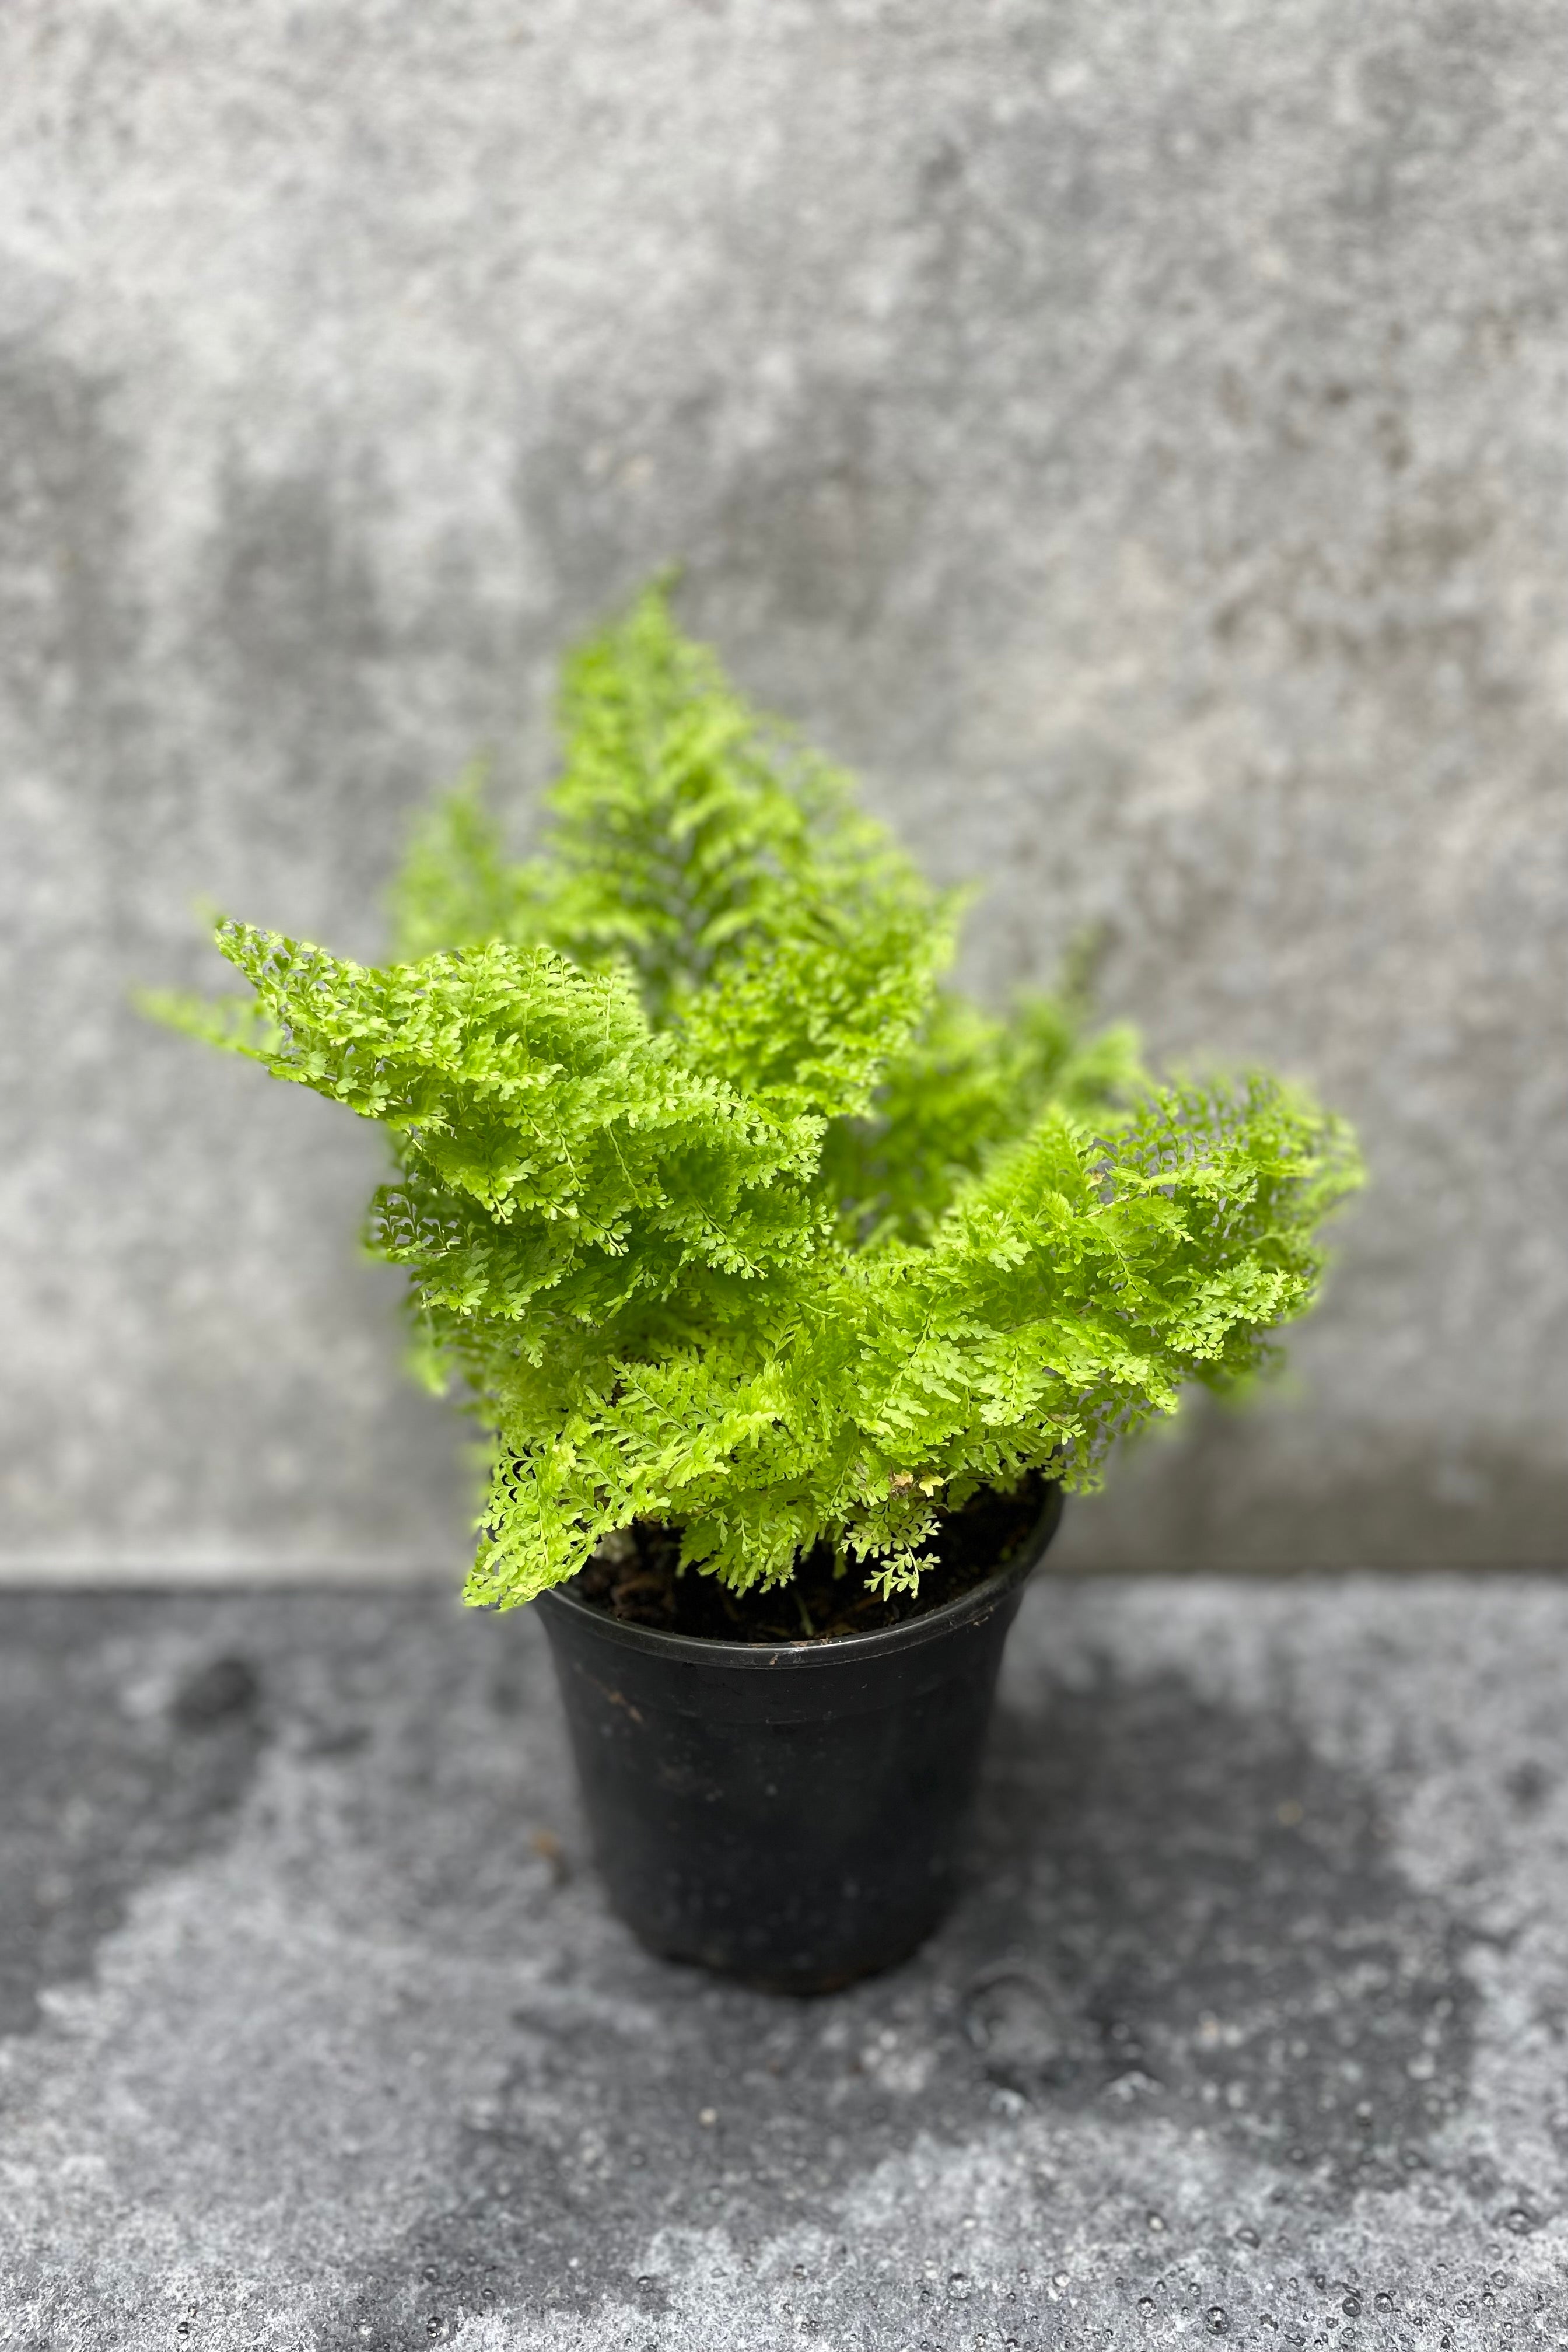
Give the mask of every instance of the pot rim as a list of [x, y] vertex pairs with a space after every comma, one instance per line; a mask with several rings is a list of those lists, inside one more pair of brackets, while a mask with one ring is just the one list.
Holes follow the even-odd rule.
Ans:
[[689, 1664], [746, 1670], [808, 1669], [853, 1664], [919, 1645], [986, 1615], [1032, 1575], [1056, 1531], [1064, 1509], [1062, 1489], [1052, 1484], [1035, 1527], [994, 1574], [952, 1601], [896, 1625], [858, 1634], [808, 1638], [774, 1646], [675, 1633], [612, 1617], [558, 1585], [538, 1594], [531, 1606], [563, 1612], [584, 1629], [647, 1655]]

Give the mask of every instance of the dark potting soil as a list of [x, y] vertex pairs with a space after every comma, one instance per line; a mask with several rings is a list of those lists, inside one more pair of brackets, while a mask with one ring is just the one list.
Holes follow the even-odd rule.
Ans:
[[984, 1489], [961, 1508], [943, 1517], [917, 1592], [883, 1599], [862, 1581], [864, 1571], [852, 1563], [837, 1577], [831, 1548], [820, 1544], [801, 1562], [789, 1584], [739, 1594], [694, 1569], [679, 1575], [679, 1529], [640, 1522], [593, 1559], [569, 1588], [577, 1597], [616, 1619], [696, 1638], [771, 1644], [843, 1637], [894, 1626], [952, 1601], [994, 1573], [1029, 1536], [1046, 1503], [1047, 1481], [1033, 1474], [1007, 1496]]

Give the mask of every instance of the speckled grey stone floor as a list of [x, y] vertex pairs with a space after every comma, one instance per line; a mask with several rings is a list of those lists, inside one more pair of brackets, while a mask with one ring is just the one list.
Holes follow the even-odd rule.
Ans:
[[0, 1857], [0, 2339], [23, 2347], [358, 2351], [422, 2345], [686, 2351], [1163, 2346], [1221, 2337], [1269, 2347], [1568, 2345], [1568, 1585], [1498, 1576], [1487, 1580], [1039, 1584], [1012, 1645], [967, 1901], [924, 1955], [897, 1974], [813, 2004], [758, 1996], [650, 1959], [607, 1916], [585, 1855], [542, 1639], [528, 1621], [467, 1618], [437, 1591], [0, 1595], [4, 1791]]

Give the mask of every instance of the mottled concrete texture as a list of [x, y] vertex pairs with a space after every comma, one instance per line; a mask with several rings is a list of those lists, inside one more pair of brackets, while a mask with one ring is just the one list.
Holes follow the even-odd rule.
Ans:
[[1142, 1018], [1163, 1052], [1266, 1056], [1310, 1077], [1363, 1124], [1377, 1188], [1347, 1224], [1338, 1290], [1297, 1351], [1298, 1384], [1247, 1422], [1200, 1418], [1075, 1520], [1066, 1554], [1082, 1565], [1516, 1561], [1560, 1557], [1568, 1518], [1568, 823], [1563, 770], [1568, 698], [1568, 16], [1555, 0], [8, 0], [0, 19], [0, 904], [4, 907], [3, 1552], [17, 1565], [448, 1568], [463, 1550], [464, 1485], [446, 1421], [398, 1385], [390, 1290], [352, 1255], [375, 1142], [320, 1106], [140, 1027], [122, 1000], [129, 981], [195, 978], [194, 897], [363, 952], [405, 813], [486, 742], [520, 811], [549, 767], [548, 686], [561, 644], [664, 560], [687, 562], [686, 609], [753, 688], [806, 721], [942, 872], [986, 883], [971, 975], [989, 988], [1049, 971], [1075, 931], [1103, 926], [1107, 1007]]
[[454, 2340], [477, 2352], [1084, 2352], [1227, 2339], [1268, 2352], [1458, 2352], [1568, 2344], [1568, 1729], [1561, 1699], [1568, 1593], [1549, 1580], [1044, 1582], [1029, 1597], [1010, 1649], [966, 1901], [924, 1954], [895, 1974], [816, 2003], [746, 1992], [646, 1957], [606, 1913], [586, 1859], [541, 1629], [468, 1616], [429, 1592], [0, 1596], [0, 2342], [48, 2352], [393, 2352]]

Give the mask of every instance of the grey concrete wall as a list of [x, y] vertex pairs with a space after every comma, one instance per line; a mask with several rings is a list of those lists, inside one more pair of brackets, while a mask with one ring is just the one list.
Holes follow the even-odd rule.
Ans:
[[126, 984], [196, 977], [193, 897], [365, 952], [406, 812], [487, 742], [521, 811], [549, 767], [548, 686], [561, 644], [661, 561], [686, 560], [685, 609], [752, 688], [807, 722], [942, 872], [986, 881], [971, 973], [988, 988], [1048, 971], [1075, 929], [1103, 924], [1107, 1009], [1142, 1018], [1161, 1051], [1264, 1056], [1308, 1076], [1363, 1123], [1376, 1187], [1346, 1224], [1337, 1286], [1296, 1348], [1294, 1386], [1246, 1419], [1196, 1416], [1079, 1514], [1065, 1556], [1082, 1563], [1521, 1561], [1568, 1549], [1568, 817], [1563, 770], [1568, 698], [1568, 16], [1550, 1], [1166, 0], [11, 0], [0, 18], [0, 766], [4, 795], [3, 1515], [7, 1559], [78, 1570], [445, 1566], [462, 1553], [466, 1488], [451, 1424], [398, 1381], [391, 1286], [351, 1245], [377, 1145], [322, 1106], [137, 1024]]

